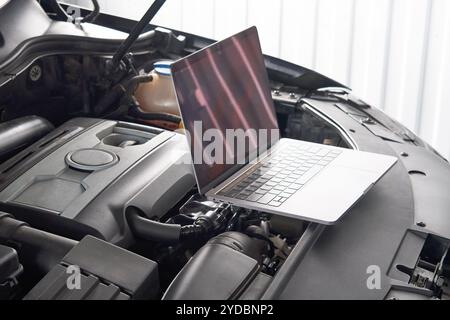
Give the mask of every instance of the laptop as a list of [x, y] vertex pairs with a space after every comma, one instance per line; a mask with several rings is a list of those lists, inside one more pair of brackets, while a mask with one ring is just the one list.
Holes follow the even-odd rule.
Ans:
[[194, 171], [199, 192], [211, 200], [224, 202], [238, 207], [330, 225], [336, 223], [398, 160], [394, 157], [352, 150], [291, 139], [280, 138], [278, 123], [266, 69], [256, 27], [251, 28], [207, 47], [175, 62], [171, 66], [174, 87], [191, 152]]

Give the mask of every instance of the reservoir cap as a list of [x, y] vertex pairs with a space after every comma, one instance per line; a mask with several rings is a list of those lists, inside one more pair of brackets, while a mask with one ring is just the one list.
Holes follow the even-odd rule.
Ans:
[[155, 63], [154, 64], [154, 69], [158, 74], [163, 75], [170, 76], [171, 74], [171, 65], [173, 62], [169, 60], [165, 61], [159, 61]]

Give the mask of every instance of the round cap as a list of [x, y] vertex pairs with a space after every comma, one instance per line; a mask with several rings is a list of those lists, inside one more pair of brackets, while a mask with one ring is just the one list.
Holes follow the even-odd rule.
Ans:
[[174, 62], [170, 61], [159, 61], [154, 63], [154, 69], [158, 74], [163, 75], [170, 76], [171, 74], [171, 64]]
[[97, 149], [82, 149], [69, 153], [66, 157], [66, 163], [71, 167], [75, 169], [86, 171], [94, 171], [104, 169], [112, 166], [117, 163], [119, 159], [116, 154], [105, 150]]

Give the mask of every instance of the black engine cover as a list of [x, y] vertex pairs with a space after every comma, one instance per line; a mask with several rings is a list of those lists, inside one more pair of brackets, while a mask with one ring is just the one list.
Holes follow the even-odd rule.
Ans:
[[113, 243], [126, 246], [132, 238], [124, 216], [126, 206], [133, 204], [148, 214], [150, 218], [162, 216], [178, 202], [195, 184], [188, 148], [184, 137], [178, 134], [146, 126], [122, 122], [83, 118], [71, 120], [32, 146], [0, 166], [0, 210], [10, 213], [38, 228], [78, 240], [89, 234]]

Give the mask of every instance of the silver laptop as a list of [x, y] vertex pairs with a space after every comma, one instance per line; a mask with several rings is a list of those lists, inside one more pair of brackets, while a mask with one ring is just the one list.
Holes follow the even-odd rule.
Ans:
[[335, 224], [398, 160], [392, 157], [289, 139], [279, 139], [278, 122], [272, 98], [267, 74], [256, 28], [252, 27], [238, 34], [205, 48], [174, 63], [171, 67], [174, 86], [192, 156], [195, 175], [200, 193], [212, 200], [221, 201], [244, 208], [326, 224]]

